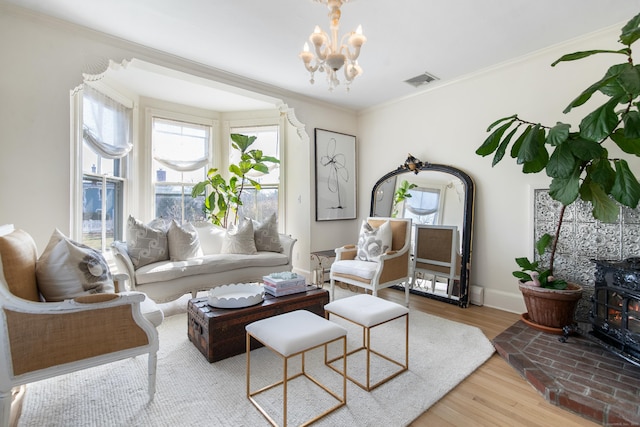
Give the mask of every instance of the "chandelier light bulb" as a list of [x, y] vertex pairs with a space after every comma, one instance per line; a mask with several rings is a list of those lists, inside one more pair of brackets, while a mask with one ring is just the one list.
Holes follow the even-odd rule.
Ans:
[[348, 91], [351, 83], [355, 77], [361, 75], [363, 71], [357, 60], [360, 54], [361, 47], [367, 40], [363, 33], [361, 24], [355, 31], [345, 34], [342, 38], [338, 38], [339, 26], [339, 20], [341, 16], [340, 7], [347, 0], [316, 0], [327, 4], [330, 11], [330, 35], [323, 31], [317, 24], [308, 39], [314, 46], [314, 52], [310, 51], [308, 43], [304, 44], [303, 50], [299, 55], [311, 76], [310, 83], [314, 84], [314, 73], [318, 71], [326, 73], [330, 92], [340, 83], [336, 73], [344, 66], [344, 77]]
[[351, 34], [349, 38], [349, 44], [355, 47], [359, 48], [366, 42], [366, 38], [363, 34], [361, 25], [359, 25], [356, 30], [355, 33]]
[[309, 50], [309, 44], [305, 42], [303, 47], [303, 51], [301, 52], [299, 56], [303, 61], [305, 65], [309, 64], [313, 58], [314, 56]]

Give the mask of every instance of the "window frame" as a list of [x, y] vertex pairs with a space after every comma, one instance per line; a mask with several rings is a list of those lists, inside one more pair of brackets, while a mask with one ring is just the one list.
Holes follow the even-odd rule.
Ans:
[[[216, 141], [218, 140], [219, 130], [219, 121], [213, 118], [205, 117], [198, 115], [174, 111], [161, 108], [147, 107], [145, 110], [145, 148], [142, 159], [139, 163], [140, 167], [140, 175], [144, 184], [138, 187], [142, 193], [139, 200], [146, 200], [149, 202], [140, 206], [140, 210], [143, 216], [147, 218], [155, 218], [155, 213], [156, 209], [155, 202], [155, 190], [157, 182], [153, 177], [153, 119], [156, 118], [172, 121], [177, 121], [192, 124], [206, 126], [210, 128], [207, 154], [208, 160], [205, 166], [205, 174], [208, 169], [212, 167], [220, 168], [220, 166], [212, 166], [220, 158], [217, 153]], [[204, 180], [205, 176], [201, 179]]]
[[[117, 223], [121, 224], [122, 229], [114, 232], [114, 236], [124, 236], [125, 213], [130, 205], [130, 185], [132, 165], [136, 146], [136, 137], [138, 130], [138, 104], [131, 99], [99, 81], [91, 82], [84, 82], [71, 92], [70, 102], [71, 106], [71, 154], [70, 165], [71, 175], [70, 196], [69, 237], [81, 243], [83, 235], [83, 211], [84, 191], [83, 186], [85, 173], [83, 169], [84, 140], [83, 135], [83, 129], [84, 85], [90, 84], [92, 88], [107, 96], [131, 110], [131, 141], [134, 149], [120, 160], [120, 176], [104, 176], [103, 180], [114, 178], [122, 182], [122, 205], [120, 214], [123, 218]], [[104, 239], [105, 233], [103, 229], [101, 240], [101, 251], [109, 250]], [[103, 220], [107, 213], [103, 213]]]

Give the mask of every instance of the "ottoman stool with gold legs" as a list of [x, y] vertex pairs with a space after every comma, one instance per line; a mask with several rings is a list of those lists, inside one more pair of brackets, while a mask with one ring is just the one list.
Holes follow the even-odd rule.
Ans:
[[[303, 424], [307, 425], [316, 421], [346, 404], [346, 372], [347, 368], [346, 359], [346, 329], [324, 318], [305, 310], [297, 310], [254, 322], [246, 326], [246, 352], [247, 356], [246, 387], [247, 397], [273, 426], [277, 426], [276, 422], [258, 402], [254, 396], [278, 386], [283, 385], [283, 426], [287, 425], [287, 393], [288, 381], [303, 375], [332, 396], [337, 400], [336, 404]], [[342, 396], [332, 391], [318, 380], [307, 373], [305, 369], [305, 352], [324, 346], [324, 361], [327, 365], [327, 345], [341, 340], [342, 353], [344, 360], [342, 373], [334, 367], [330, 367], [342, 375]], [[283, 359], [283, 379], [272, 384], [255, 391], [251, 391], [251, 353], [250, 348], [251, 338], [256, 339]], [[288, 363], [290, 358], [301, 355], [301, 372], [288, 377]]]
[[[402, 305], [367, 294], [358, 295], [336, 300], [324, 306], [329, 320], [331, 315], [338, 316], [363, 328], [362, 345], [348, 352], [347, 357], [360, 351], [366, 351], [366, 377], [364, 384], [350, 376], [347, 377], [357, 385], [365, 390], [370, 391], [400, 374], [408, 369], [409, 315], [409, 310]], [[403, 317], [405, 318], [405, 349], [404, 362], [395, 360], [371, 348], [371, 332], [372, 328]], [[398, 370], [371, 385], [371, 354], [374, 354], [398, 366]], [[337, 369], [330, 364], [342, 358], [342, 355], [328, 360], [329, 367], [337, 371]]]

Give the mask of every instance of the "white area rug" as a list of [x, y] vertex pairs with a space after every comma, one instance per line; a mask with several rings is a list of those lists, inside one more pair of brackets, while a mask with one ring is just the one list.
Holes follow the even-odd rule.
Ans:
[[[153, 403], [148, 403], [147, 384], [147, 357], [141, 356], [28, 385], [19, 426], [268, 426], [267, 421], [246, 398], [245, 382], [246, 358], [244, 354], [210, 364], [188, 339], [186, 314], [177, 314], [165, 319], [160, 328], [160, 350], [158, 355], [157, 390]], [[347, 405], [319, 421], [317, 426], [402, 426], [410, 423], [492, 356], [495, 348], [479, 329], [412, 310], [410, 316], [409, 370], [368, 393], [348, 381], [347, 388]], [[289, 425], [297, 425], [335, 403], [306, 380], [300, 378], [291, 382], [289, 389]], [[281, 377], [282, 361], [265, 348], [252, 351], [252, 390]], [[404, 321], [397, 320], [373, 330], [372, 342], [376, 348], [391, 356], [402, 358]], [[333, 389], [340, 390], [341, 381], [338, 375], [322, 365], [322, 349], [313, 351], [306, 359], [307, 369]], [[281, 387], [262, 395], [261, 402], [281, 412]], [[349, 358], [348, 367], [350, 374], [363, 380], [362, 360], [355, 356]], [[350, 325], [344, 324], [350, 331], [349, 347], [357, 345], [362, 334]], [[374, 359], [374, 370], [379, 372], [396, 368], [382, 359]]]

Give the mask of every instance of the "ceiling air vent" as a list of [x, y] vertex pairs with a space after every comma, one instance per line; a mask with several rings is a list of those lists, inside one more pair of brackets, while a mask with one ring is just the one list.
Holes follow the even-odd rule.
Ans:
[[405, 80], [405, 82], [415, 87], [419, 87], [427, 84], [431, 82], [439, 79], [435, 76], [426, 72], [424, 72], [424, 73], [414, 77], [407, 80]]

